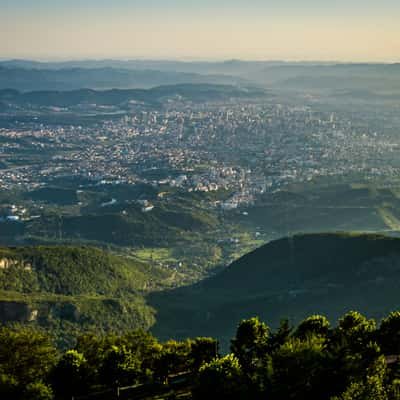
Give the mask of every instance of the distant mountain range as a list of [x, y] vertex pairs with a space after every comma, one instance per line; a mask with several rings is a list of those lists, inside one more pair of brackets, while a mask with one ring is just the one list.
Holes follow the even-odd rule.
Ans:
[[25, 60], [0, 61], [0, 88], [10, 88], [23, 91], [44, 90], [70, 90], [83, 88], [102, 89], [118, 88], [122, 89], [135, 88], [149, 88], [154, 86], [187, 83], [248, 84], [250, 83], [284, 89], [309, 90], [356, 90], [365, 89], [379, 91], [400, 91], [400, 64], [358, 63], [289, 62], [251, 61], [232, 60], [221, 62], [189, 62], [153, 60], [92, 60], [53, 62], [41, 62]]
[[179, 96], [191, 101], [220, 100], [232, 98], [247, 98], [266, 95], [265, 91], [261, 89], [240, 87], [228, 85], [200, 84], [182, 84], [178, 85], [161, 86], [150, 89], [117, 89], [101, 91], [97, 91], [92, 89], [83, 89], [67, 91], [42, 91], [22, 92], [12, 89], [6, 89], [0, 90], [0, 104], [7, 105], [16, 105], [25, 106], [29, 105], [38, 106], [53, 106], [66, 107], [81, 104], [112, 105], [116, 106], [134, 101], [151, 104], [155, 104], [168, 97]]
[[271, 242], [239, 259], [218, 274], [196, 285], [168, 292], [158, 293], [150, 296], [150, 303], [158, 310], [157, 321], [154, 332], [162, 338], [175, 337], [183, 338], [195, 335], [210, 335], [220, 338], [226, 346], [237, 325], [242, 319], [257, 315], [278, 327], [280, 319], [288, 318], [293, 324], [312, 314], [325, 314], [333, 321], [348, 310], [355, 309], [379, 319], [388, 312], [399, 308], [400, 302], [399, 289], [400, 277], [400, 239], [385, 236], [346, 234], [312, 234], [300, 235]]
[[92, 69], [111, 68], [125, 70], [143, 70], [166, 71], [185, 73], [206, 74], [219, 74], [242, 75], [254, 71], [262, 70], [264, 68], [276, 66], [291, 65], [303, 66], [312, 65], [331, 65], [334, 63], [297, 62], [293, 63], [281, 61], [248, 61], [238, 60], [214, 61], [187, 61], [165, 60], [116, 60], [110, 59], [65, 61], [45, 62], [26, 60], [17, 60], [12, 60], [0, 61], [0, 66], [10, 68], [18, 68], [43, 70], [82, 69]]
[[83, 88], [102, 89], [108, 89], [117, 88], [121, 89], [138, 88], [148, 88], [163, 85], [170, 85], [186, 83], [236, 84], [246, 82], [243, 78], [220, 75], [202, 75], [197, 73], [170, 71], [163, 71], [148, 69], [123, 69], [110, 67], [94, 68], [83, 68], [75, 67], [71, 68], [55, 69], [22, 68], [2, 63], [0, 63], [0, 88], [9, 88], [23, 91], [46, 90], [71, 90]]

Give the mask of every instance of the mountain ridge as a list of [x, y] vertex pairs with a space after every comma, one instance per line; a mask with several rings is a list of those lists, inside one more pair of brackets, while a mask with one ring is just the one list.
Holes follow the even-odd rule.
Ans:
[[93, 89], [105, 89], [118, 88], [122, 89], [135, 88], [140, 88], [144, 89], [162, 85], [174, 84], [193, 83], [236, 84], [245, 82], [244, 78], [235, 77], [222, 74], [202, 74], [194, 72], [182, 72], [171, 70], [162, 71], [149, 68], [135, 69], [131, 69], [117, 68], [109, 66], [97, 66], [90, 68], [85, 68], [71, 65], [66, 68], [54, 69], [35, 68], [28, 65], [14, 65], [0, 62], [0, 88], [10, 88], [23, 91], [42, 90], [59, 90], [78, 89], [82, 87], [89, 87]]
[[255, 315], [266, 318], [278, 327], [280, 319], [288, 318], [292, 323], [296, 323], [309, 314], [323, 314], [334, 320], [349, 309], [358, 309], [367, 314], [378, 318], [399, 306], [398, 287], [400, 280], [400, 238], [381, 235], [367, 234], [330, 233], [298, 235], [271, 242], [245, 255], [217, 274], [195, 285], [149, 296], [149, 303], [158, 311], [157, 322], [153, 329], [155, 333], [161, 337], [166, 338], [178, 332], [179, 337], [188, 337], [194, 334], [218, 336], [226, 346], [236, 325], [241, 320]]
[[193, 101], [202, 101], [204, 98], [217, 100], [220, 99], [227, 99], [231, 97], [252, 97], [266, 95], [265, 91], [261, 89], [251, 88], [243, 88], [231, 85], [211, 84], [187, 84], [165, 85], [159, 86], [149, 89], [121, 89], [99, 90], [88, 88], [84, 88], [64, 91], [60, 90], [39, 90], [24, 92], [8, 88], [6, 89], [0, 89], [0, 101], [5, 103], [23, 105], [31, 104], [39, 106], [61, 106], [65, 107], [80, 104], [95, 103], [98, 105], [118, 105], [132, 101], [140, 101], [146, 103], [158, 103], [163, 97], [177, 96], [181, 96]]

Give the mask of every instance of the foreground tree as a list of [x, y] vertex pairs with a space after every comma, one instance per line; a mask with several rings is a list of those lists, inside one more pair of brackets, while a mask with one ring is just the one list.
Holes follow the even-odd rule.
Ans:
[[251, 318], [243, 321], [238, 326], [235, 338], [231, 342], [231, 351], [238, 359], [240, 364], [246, 372], [250, 372], [257, 365], [258, 361], [263, 358], [267, 351], [268, 347], [268, 341], [269, 329], [265, 323], [260, 322], [258, 318]]
[[377, 334], [378, 341], [383, 352], [387, 355], [400, 355], [400, 312], [392, 312], [384, 319], [382, 321]]
[[101, 367], [99, 372], [101, 380], [109, 386], [124, 386], [133, 385], [138, 382], [138, 377], [141, 375], [140, 362], [131, 351], [130, 351], [123, 345], [121, 346], [113, 346], [106, 353]]
[[48, 379], [49, 373], [56, 363], [56, 350], [52, 344], [49, 337], [41, 333], [27, 329], [15, 330], [8, 328], [0, 328], [0, 389], [1, 393], [8, 394], [11, 399], [25, 398], [40, 399], [47, 400], [53, 397], [51, 388], [45, 383]]
[[46, 380], [50, 370], [52, 369], [56, 362], [57, 353], [49, 337], [41, 333], [29, 330], [23, 330], [17, 331], [7, 328], [2, 328], [0, 331], [0, 364], [2, 373], [12, 376], [20, 385], [26, 386], [33, 382]]
[[385, 386], [386, 372], [386, 366], [384, 357], [380, 357], [367, 371], [365, 377], [361, 380], [354, 382], [352, 382], [344, 393], [337, 397], [332, 398], [332, 400], [389, 400], [389, 392]]
[[88, 364], [84, 356], [76, 350], [69, 350], [64, 353], [52, 373], [52, 383], [56, 393], [59, 398], [70, 398], [75, 395], [86, 393], [89, 386], [89, 379], [90, 373]]
[[183, 342], [179, 342], [171, 340], [161, 345], [154, 363], [154, 376], [161, 381], [165, 381], [169, 375], [189, 371], [191, 366], [190, 354], [191, 352], [191, 341], [189, 340]]
[[49, 385], [45, 384], [42, 382], [35, 382], [28, 384], [23, 393], [22, 399], [25, 400], [50, 400], [54, 399], [53, 391], [51, 387]]
[[213, 398], [223, 400], [239, 400], [247, 398], [248, 393], [248, 389], [244, 375], [238, 359], [232, 354], [230, 354], [222, 358], [214, 360], [204, 365], [200, 368], [197, 385], [195, 387], [192, 392], [194, 400], [201, 400]]
[[277, 331], [270, 333], [267, 339], [267, 342], [268, 352], [271, 353], [288, 341], [293, 330], [293, 329], [290, 325], [288, 319], [284, 319], [280, 321], [280, 325]]
[[330, 323], [326, 317], [319, 315], [314, 315], [307, 318], [299, 324], [295, 332], [294, 331], [294, 336], [299, 338], [303, 340], [310, 336], [316, 336], [326, 338], [328, 335], [330, 327]]
[[189, 355], [192, 366], [191, 366], [194, 371], [197, 371], [203, 364], [211, 362], [214, 359], [218, 357], [218, 341], [212, 338], [204, 337], [198, 337], [192, 341]]
[[338, 327], [334, 330], [333, 340], [337, 342], [341, 342], [354, 352], [362, 352], [366, 345], [375, 340], [376, 324], [374, 320], [368, 319], [360, 313], [352, 311], [343, 316], [339, 321]]
[[327, 357], [325, 353], [324, 340], [316, 336], [309, 336], [303, 341], [296, 338], [292, 338], [286, 342], [272, 355], [273, 371], [272, 381], [273, 387], [273, 398], [280, 399], [323, 399], [327, 388], [325, 382], [326, 365]]

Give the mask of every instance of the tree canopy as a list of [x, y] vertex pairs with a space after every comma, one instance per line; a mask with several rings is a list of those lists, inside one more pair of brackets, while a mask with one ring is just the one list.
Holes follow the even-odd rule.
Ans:
[[77, 398], [95, 393], [102, 393], [103, 398], [111, 398], [117, 388], [133, 390], [132, 397], [156, 398], [163, 393], [166, 399], [178, 395], [194, 399], [214, 398], [240, 400], [245, 398], [278, 400], [282, 399], [349, 400], [400, 400], [400, 359], [398, 340], [400, 333], [399, 312], [393, 312], [383, 319], [378, 328], [375, 321], [367, 318], [359, 313], [353, 311], [345, 314], [334, 327], [324, 316], [316, 315], [308, 317], [293, 328], [285, 319], [275, 331], [255, 317], [241, 321], [231, 342], [231, 353], [220, 355], [217, 340], [209, 337], [199, 337], [182, 341], [171, 340], [161, 343], [149, 333], [142, 330], [133, 331], [121, 335], [109, 334], [105, 335], [87, 334], [80, 337], [72, 348], [61, 351], [56, 349], [48, 335], [40, 332], [18, 327], [0, 329], [0, 393], [2, 398], [44, 400]]

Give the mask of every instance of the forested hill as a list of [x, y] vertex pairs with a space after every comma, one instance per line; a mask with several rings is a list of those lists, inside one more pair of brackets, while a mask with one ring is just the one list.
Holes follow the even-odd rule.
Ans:
[[194, 286], [151, 296], [151, 302], [158, 310], [157, 323], [153, 331], [162, 337], [177, 335], [184, 337], [196, 334], [205, 335], [213, 335], [227, 341], [233, 332], [235, 323], [252, 315], [259, 315], [263, 318], [267, 318], [277, 327], [281, 318], [288, 318], [295, 323], [311, 313], [323, 313], [334, 319], [350, 309], [358, 309], [374, 317], [380, 317], [389, 311], [398, 308], [400, 299], [398, 293], [400, 278], [400, 239], [385, 236], [349, 234], [313, 234], [311, 235], [300, 235], [272, 242], [239, 259], [222, 272]]
[[42, 292], [63, 295], [109, 295], [114, 296], [126, 292], [130, 293], [141, 292], [154, 285], [164, 277], [162, 271], [136, 260], [114, 255], [96, 248], [89, 247], [59, 246], [36, 246], [28, 247], [0, 248], [0, 272], [1, 276], [0, 285], [0, 290], [10, 290], [22, 293], [33, 293]]
[[[209, 288], [214, 287], [219, 288], [223, 286], [237, 292], [254, 294], [259, 291], [283, 289], [299, 290], [310, 281], [330, 284], [355, 284], [354, 276], [375, 278], [375, 274], [383, 274], [382, 279], [388, 278], [388, 269], [392, 268], [385, 262], [378, 266], [377, 263], [392, 257], [400, 257], [400, 239], [380, 235], [336, 234], [319, 234], [299, 235], [274, 241], [244, 256], [235, 262], [228, 268], [205, 284]], [[400, 262], [398, 271], [400, 274]]]
[[3, 325], [19, 323], [42, 327], [51, 332], [61, 346], [72, 342], [77, 334], [87, 331], [123, 331], [140, 328], [148, 329], [154, 322], [154, 310], [147, 306], [142, 293], [159, 288], [162, 281], [168, 279], [169, 273], [164, 270], [125, 256], [119, 256], [91, 247], [55, 246], [34, 246], [26, 247], [0, 248], [0, 319]]
[[135, 328], [151, 329], [159, 338], [183, 338], [203, 335], [217, 337], [225, 347], [239, 320], [256, 315], [271, 322], [272, 327], [277, 327], [281, 318], [287, 318], [294, 324], [310, 314], [326, 314], [332, 321], [351, 309], [357, 309], [370, 316], [378, 318], [399, 307], [400, 257], [400, 239], [386, 236], [349, 234], [316, 234], [296, 236], [272, 242], [244, 256], [216, 275], [194, 285], [169, 291], [164, 290], [172, 272], [125, 256], [120, 256], [90, 247], [48, 246], [0, 248], [0, 318], [4, 324], [19, 322], [44, 327], [55, 334], [60, 345], [71, 343], [74, 335], [87, 331], [124, 331]]

